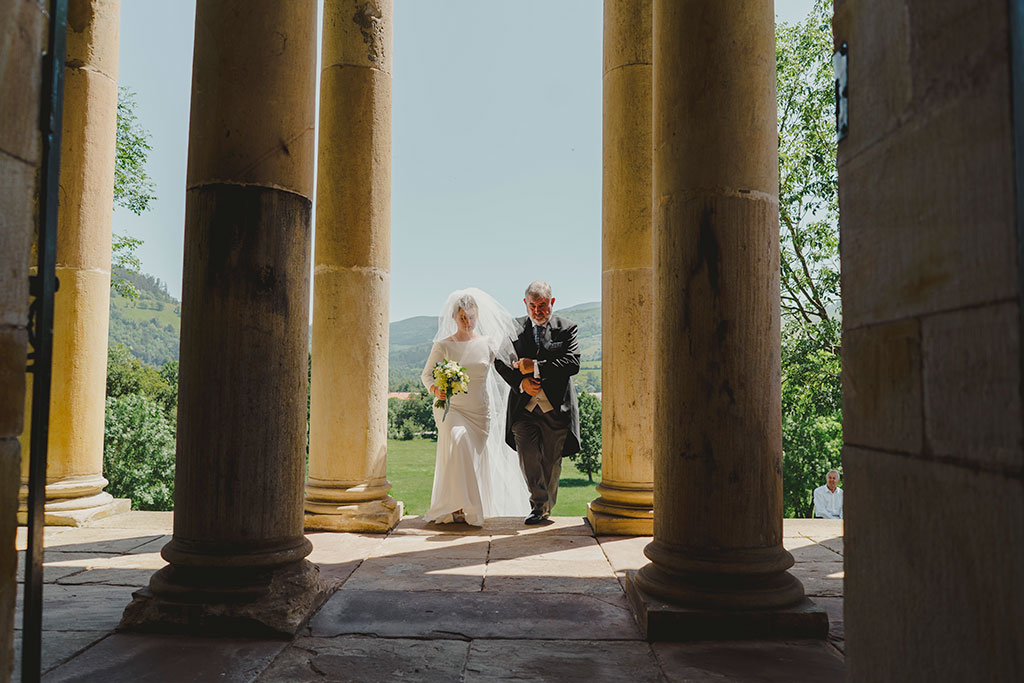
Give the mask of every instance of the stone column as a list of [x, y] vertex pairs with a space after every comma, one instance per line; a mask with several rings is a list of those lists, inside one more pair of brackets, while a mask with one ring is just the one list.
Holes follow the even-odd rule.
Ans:
[[35, 206], [42, 156], [39, 116], [42, 64], [41, 56], [47, 41], [47, 18], [39, 2], [0, 3], [0, 74], [0, 168], [0, 333], [0, 681], [8, 681], [13, 669], [13, 636], [15, 629], [15, 606], [20, 587], [16, 579], [18, 555], [15, 549], [16, 517], [22, 456], [28, 461], [28, 449], [22, 451], [18, 436], [29, 428], [29, 413], [25, 411], [25, 393], [30, 254], [33, 237], [37, 234], [38, 222]]
[[600, 497], [590, 503], [587, 516], [596, 534], [651, 535], [653, 531], [652, 323], [651, 170], [651, 0], [606, 0], [604, 5], [603, 162], [602, 401], [602, 482], [596, 487]]
[[[51, 409], [48, 448], [45, 523], [77, 526], [130, 508], [128, 500], [115, 500], [102, 489], [109, 483], [102, 475], [109, 306], [117, 97], [117, 78], [120, 0], [73, 0], [69, 2], [56, 274], [61, 284], [55, 298]], [[22, 484], [19, 522], [26, 523], [28, 459], [22, 463]], [[28, 452], [28, 429], [22, 437], [23, 451]], [[31, 386], [29, 382], [26, 405], [31, 406]]]
[[174, 534], [161, 553], [170, 565], [156, 573], [123, 614], [122, 628], [239, 634], [294, 634], [327, 594], [317, 568], [304, 559], [312, 547], [303, 534], [302, 491], [305, 465], [310, 232], [313, 173], [316, 0], [201, 0], [197, 3], [187, 183]]
[[826, 636], [827, 616], [805, 599], [801, 583], [787, 571], [794, 559], [782, 546], [782, 505], [778, 189], [773, 2], [734, 3], [654, 0], [653, 132], [655, 393], [654, 398], [655, 506], [654, 541], [644, 550], [651, 562], [629, 578], [629, 595], [649, 640], [729, 637]]
[[326, 0], [323, 23], [316, 239], [315, 252], [309, 476], [306, 487], [306, 529], [387, 532], [400, 520], [403, 506], [388, 495], [390, 484], [386, 478], [390, 216], [392, 0]]

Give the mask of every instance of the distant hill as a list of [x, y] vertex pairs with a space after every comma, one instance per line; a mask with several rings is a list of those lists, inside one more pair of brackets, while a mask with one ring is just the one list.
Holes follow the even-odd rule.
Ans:
[[[437, 318], [433, 316], [419, 316], [390, 323], [389, 374], [389, 387], [391, 391], [416, 390], [420, 388], [419, 376], [427, 359], [437, 327]], [[563, 309], [556, 309], [556, 313], [577, 323], [582, 367], [575, 383], [580, 387], [590, 392], [600, 391], [601, 359], [601, 302], [590, 302]]]
[[[165, 285], [158, 279], [146, 274], [121, 273], [117, 274], [134, 283], [140, 296], [132, 301], [111, 291], [109, 345], [124, 344], [143, 362], [157, 367], [170, 360], [178, 360], [180, 325], [180, 303], [168, 294]], [[418, 316], [390, 323], [389, 374], [390, 391], [420, 389], [419, 377], [437, 330], [437, 318], [433, 316]], [[557, 313], [577, 323], [582, 368], [576, 379], [577, 386], [589, 392], [601, 391], [601, 302], [588, 302], [564, 309], [556, 309]]]
[[159, 366], [168, 361], [178, 360], [180, 327], [180, 303], [168, 294], [163, 282], [147, 274], [139, 274], [116, 271], [114, 275], [131, 281], [139, 292], [139, 297], [133, 301], [112, 291], [110, 302], [110, 322], [108, 338], [108, 345], [125, 344], [137, 358], [152, 366]]

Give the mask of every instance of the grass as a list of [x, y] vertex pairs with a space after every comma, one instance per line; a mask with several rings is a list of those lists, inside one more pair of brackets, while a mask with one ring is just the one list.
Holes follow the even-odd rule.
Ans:
[[[404, 502], [406, 514], [422, 515], [429, 506], [433, 476], [436, 442], [426, 439], [416, 438], [410, 441], [388, 440], [388, 478], [392, 485], [391, 496]], [[595, 481], [590, 483], [586, 475], [580, 472], [568, 458], [563, 458], [557, 503], [552, 513], [555, 516], [582, 517], [586, 515], [587, 503], [597, 497], [594, 488], [601, 478], [595, 474]]]

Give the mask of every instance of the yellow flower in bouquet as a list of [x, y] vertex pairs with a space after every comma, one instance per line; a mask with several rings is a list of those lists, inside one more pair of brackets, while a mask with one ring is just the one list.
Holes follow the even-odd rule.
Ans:
[[446, 417], [450, 406], [450, 399], [457, 394], [468, 392], [469, 378], [464, 368], [457, 362], [450, 360], [436, 362], [432, 372], [434, 383], [437, 388], [445, 394], [445, 399], [438, 399], [435, 403], [435, 407], [444, 408], [443, 422]]

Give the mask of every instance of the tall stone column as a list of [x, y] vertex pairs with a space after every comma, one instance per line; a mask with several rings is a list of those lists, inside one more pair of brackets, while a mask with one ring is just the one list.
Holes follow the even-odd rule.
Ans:
[[[120, 0], [73, 0], [69, 2], [56, 273], [61, 285], [55, 296], [51, 407], [47, 467], [45, 518], [46, 524], [75, 525], [130, 509], [128, 500], [115, 500], [103, 490], [108, 482], [102, 475], [110, 285]], [[26, 523], [28, 459], [23, 462], [19, 522]], [[28, 452], [28, 429], [21, 438], [24, 452]], [[26, 406], [31, 406], [31, 387], [29, 383]]]
[[170, 564], [155, 574], [123, 614], [123, 629], [294, 634], [327, 594], [317, 568], [304, 559], [312, 547], [303, 534], [302, 494], [305, 464], [310, 232], [313, 180], [316, 1], [312, 0], [201, 0], [197, 3], [187, 183], [174, 534], [161, 553]]
[[652, 323], [651, 180], [651, 0], [606, 0], [604, 6], [603, 161], [602, 401], [602, 482], [596, 487], [600, 497], [590, 503], [587, 516], [596, 534], [651, 535], [653, 530]]
[[315, 252], [309, 476], [306, 487], [306, 529], [387, 532], [400, 520], [403, 506], [388, 495], [390, 485], [386, 477], [390, 228], [391, 80], [393, 15], [391, 0], [327, 0], [324, 7]]
[[791, 635], [825, 637], [828, 617], [805, 599], [801, 583], [787, 571], [794, 559], [782, 546], [782, 507], [778, 187], [773, 3], [655, 0], [653, 63], [654, 328], [655, 332], [654, 396], [655, 510], [654, 541], [644, 550], [651, 562], [629, 578], [629, 595], [650, 640]]

